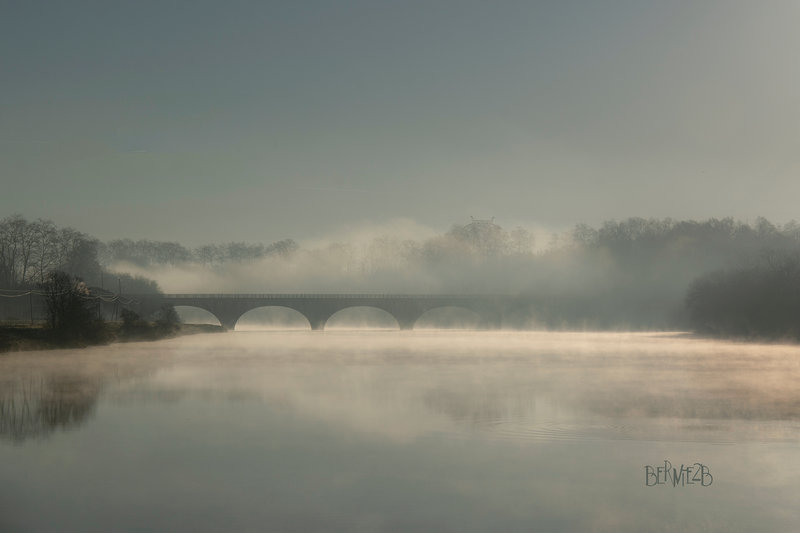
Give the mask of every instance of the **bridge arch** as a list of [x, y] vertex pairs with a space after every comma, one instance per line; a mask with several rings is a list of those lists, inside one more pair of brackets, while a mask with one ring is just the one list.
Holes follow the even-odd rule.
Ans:
[[389, 310], [382, 307], [373, 305], [349, 305], [336, 310], [325, 322], [324, 329], [333, 328], [341, 328], [364, 327], [372, 329], [401, 329], [401, 322], [396, 315]]
[[218, 325], [222, 326], [222, 320], [212, 311], [201, 306], [191, 305], [175, 305], [174, 307], [182, 323], [197, 324], [205, 324]]
[[426, 310], [419, 315], [413, 324], [414, 328], [425, 329], [473, 329], [477, 327], [484, 327], [488, 319], [477, 311], [465, 305], [440, 305]]
[[276, 329], [288, 330], [293, 329], [300, 329], [304, 330], [311, 329], [311, 321], [305, 314], [298, 310], [288, 306], [272, 305], [265, 305], [252, 308], [241, 314], [236, 320], [234, 324], [234, 329], [241, 331], [253, 330]]
[[[275, 306], [293, 309], [302, 314], [309, 322], [313, 331], [323, 329], [329, 319], [342, 310], [355, 307], [363, 307], [379, 309], [389, 314], [399, 325], [401, 329], [412, 329], [419, 318], [422, 317], [421, 325], [425, 324], [427, 316], [423, 317], [426, 312], [432, 312], [437, 308], [465, 308], [473, 311], [483, 319], [477, 325], [481, 328], [499, 328], [511, 308], [519, 306], [518, 298], [498, 296], [441, 295], [343, 294], [196, 294], [132, 295], [130, 307], [144, 316], [166, 304], [178, 307], [184, 306], [203, 309], [211, 313], [226, 330], [234, 329], [240, 317], [249, 311], [257, 308]], [[474, 315], [468, 319], [462, 315], [459, 320], [449, 318], [450, 325], [458, 326], [457, 322], [475, 324]], [[392, 321], [379, 321], [380, 327], [394, 327]]]

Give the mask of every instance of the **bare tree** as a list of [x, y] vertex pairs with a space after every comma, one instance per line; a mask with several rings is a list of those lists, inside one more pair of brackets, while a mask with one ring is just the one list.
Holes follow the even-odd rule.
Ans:
[[34, 275], [30, 278], [35, 280], [40, 284], [44, 283], [45, 278], [50, 271], [57, 266], [58, 236], [58, 231], [55, 225], [52, 221], [42, 219], [38, 219], [32, 225], [32, 230], [34, 237], [33, 262], [35, 270]]
[[47, 309], [49, 327], [60, 337], [64, 339], [78, 339], [88, 337], [94, 332], [94, 326], [93, 314], [88, 305], [89, 290], [85, 283], [63, 271], [54, 271], [48, 275], [40, 290], [44, 292]]
[[510, 232], [510, 246], [513, 252], [518, 255], [526, 255], [532, 253], [534, 242], [534, 237], [529, 231], [522, 227], [519, 226]]

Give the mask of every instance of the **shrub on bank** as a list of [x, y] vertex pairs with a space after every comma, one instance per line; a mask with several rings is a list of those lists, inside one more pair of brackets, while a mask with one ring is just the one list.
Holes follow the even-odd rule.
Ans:
[[180, 320], [173, 306], [164, 305], [159, 311], [154, 322], [146, 321], [133, 311], [125, 309], [121, 312], [122, 323], [119, 330], [119, 338], [122, 340], [153, 340], [171, 336], [177, 333], [180, 328]]

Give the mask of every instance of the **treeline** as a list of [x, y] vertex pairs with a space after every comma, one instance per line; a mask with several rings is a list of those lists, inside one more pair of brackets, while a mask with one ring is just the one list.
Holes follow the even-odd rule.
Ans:
[[122, 288], [128, 293], [144, 293], [159, 292], [159, 287], [155, 281], [123, 272], [113, 272], [100, 263], [100, 251], [105, 247], [98, 239], [68, 227], [58, 227], [52, 221], [41, 219], [29, 221], [18, 214], [0, 219], [0, 289], [19, 289], [36, 288], [47, 282], [50, 275], [55, 272], [67, 273], [93, 287], [105, 286], [115, 292]]
[[[421, 242], [410, 240], [399, 240], [387, 235], [377, 238], [367, 245], [358, 246], [345, 242], [334, 243], [322, 250], [302, 250], [319, 256], [328, 254], [336, 261], [341, 261], [345, 270], [356, 268], [362, 271], [373, 270], [392, 264], [406, 266], [421, 259], [433, 262], [446, 257], [462, 259], [466, 257], [488, 258], [518, 253], [523, 254], [531, 253], [534, 242], [531, 232], [519, 227], [509, 232], [490, 221], [475, 220], [467, 225], [455, 225], [446, 234]], [[272, 258], [290, 259], [302, 249], [293, 239], [285, 239], [270, 244], [235, 242], [220, 244], [207, 244], [189, 249], [179, 243], [147, 240], [118, 239], [99, 244], [99, 253], [102, 264], [107, 265], [123, 262], [142, 267], [164, 265], [200, 264], [206, 266], [218, 266], [233, 262], [244, 262]]]
[[[544, 253], [542, 259], [552, 283], [546, 291], [550, 303], [544, 313], [548, 325], [565, 324], [571, 328], [584, 323], [588, 327], [687, 329], [709, 330], [699, 324], [695, 306], [710, 296], [694, 282], [699, 278], [712, 279], [720, 274], [708, 274], [725, 269], [735, 271], [749, 268], [759, 257], [793, 256], [800, 248], [800, 226], [795, 221], [779, 227], [760, 217], [752, 225], [728, 218], [702, 221], [683, 221], [633, 218], [618, 222], [607, 222], [597, 229], [579, 224], [565, 241], [570, 243]], [[693, 286], [691, 305], [687, 305], [687, 290]], [[554, 265], [560, 265], [561, 272], [556, 271]], [[764, 299], [761, 304], [768, 304], [770, 299]]]
[[195, 262], [203, 265], [218, 266], [230, 262], [239, 262], [256, 260], [272, 256], [288, 256], [299, 249], [298, 244], [289, 238], [268, 245], [237, 242], [222, 244], [206, 244], [192, 249], [175, 242], [145, 240], [117, 239], [100, 245], [99, 250], [100, 259], [103, 264], [112, 264], [118, 262], [125, 262], [143, 267], [154, 265], [174, 265]]
[[25, 287], [43, 283], [50, 272], [58, 270], [73, 273], [83, 278], [97, 278], [101, 270], [97, 258], [98, 241], [71, 228], [58, 228], [52, 221], [40, 219], [30, 222], [17, 214], [0, 220], [0, 287], [7, 288]]
[[728, 337], [800, 340], [800, 250], [787, 251], [772, 251], [763, 253], [751, 265], [711, 272], [694, 281], [688, 291], [686, 302], [694, 329], [700, 333]]

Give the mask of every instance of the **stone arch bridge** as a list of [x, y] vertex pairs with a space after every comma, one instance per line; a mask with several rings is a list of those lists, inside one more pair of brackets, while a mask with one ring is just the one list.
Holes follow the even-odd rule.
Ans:
[[164, 305], [197, 307], [213, 314], [224, 328], [232, 330], [241, 316], [251, 310], [263, 307], [286, 307], [297, 311], [305, 317], [313, 330], [323, 330], [329, 318], [337, 312], [352, 307], [372, 307], [386, 311], [397, 321], [400, 329], [412, 329], [417, 320], [427, 311], [443, 307], [454, 307], [465, 308], [475, 312], [480, 318], [482, 328], [489, 329], [501, 328], [505, 314], [521, 304], [529, 303], [521, 297], [493, 295], [419, 295], [397, 294], [172, 294], [150, 295], [130, 295], [133, 303], [128, 306], [143, 316], [152, 314]]

